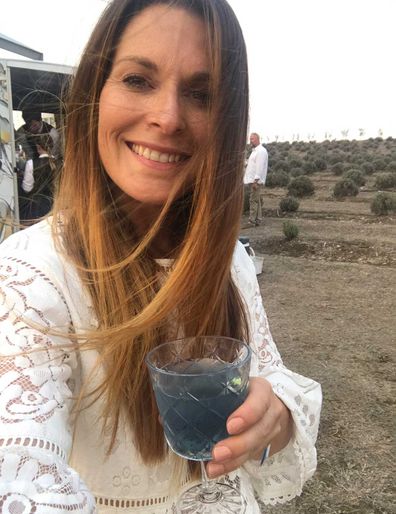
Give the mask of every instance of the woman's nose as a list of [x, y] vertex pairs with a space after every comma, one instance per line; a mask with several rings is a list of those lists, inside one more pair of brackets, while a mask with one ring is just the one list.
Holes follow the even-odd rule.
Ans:
[[181, 132], [186, 126], [184, 114], [180, 96], [174, 89], [170, 90], [159, 91], [153, 100], [152, 107], [148, 116], [149, 125], [158, 128], [163, 134], [170, 135]]

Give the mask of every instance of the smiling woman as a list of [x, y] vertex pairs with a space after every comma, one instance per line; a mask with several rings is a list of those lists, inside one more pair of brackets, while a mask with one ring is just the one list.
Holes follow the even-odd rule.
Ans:
[[[297, 495], [316, 467], [315, 447], [321, 400], [320, 385], [292, 372], [284, 366], [270, 333], [253, 265], [238, 238], [241, 213], [248, 106], [248, 83], [246, 50], [239, 24], [226, 0], [114, 0], [109, 3], [90, 38], [68, 93], [65, 120], [65, 160], [51, 217], [7, 239], [0, 247], [0, 378], [0, 498], [3, 513], [94, 512], [109, 514], [116, 512], [159, 514], [229, 512], [259, 514], [257, 498], [266, 503], [283, 502]], [[225, 510], [225, 495], [214, 493], [209, 483], [202, 505], [176, 506], [180, 493], [197, 476], [199, 469], [168, 450], [145, 359], [161, 343], [183, 337], [192, 343], [192, 357], [199, 360], [206, 339], [232, 341], [252, 360], [244, 359], [243, 376], [225, 372], [225, 363], [239, 361], [228, 345], [216, 365], [230, 380], [216, 384], [224, 394], [220, 402], [210, 396], [208, 406], [219, 405], [225, 414], [215, 438], [205, 447], [206, 474], [233, 491], [240, 502]], [[166, 398], [186, 436], [201, 440], [197, 427], [215, 426], [213, 407], [203, 415], [200, 409], [191, 424], [178, 414], [171, 395]], [[212, 366], [218, 347], [203, 359]], [[182, 374], [188, 386], [198, 377]], [[197, 407], [190, 395], [186, 412]], [[192, 390], [202, 392], [207, 382]]]

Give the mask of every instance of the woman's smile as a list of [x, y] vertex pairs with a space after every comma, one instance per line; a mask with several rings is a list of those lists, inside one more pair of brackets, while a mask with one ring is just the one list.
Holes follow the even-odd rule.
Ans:
[[178, 152], [173, 150], [160, 150], [149, 145], [145, 144], [127, 143], [128, 147], [138, 156], [143, 158], [142, 162], [149, 161], [159, 164], [172, 164], [171, 168], [175, 168], [177, 164], [187, 160], [190, 156]]

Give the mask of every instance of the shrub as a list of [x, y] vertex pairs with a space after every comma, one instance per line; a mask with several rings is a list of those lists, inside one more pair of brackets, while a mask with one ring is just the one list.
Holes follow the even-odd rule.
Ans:
[[375, 171], [374, 169], [374, 165], [370, 162], [366, 162], [361, 165], [362, 172], [363, 171], [366, 175], [370, 175]]
[[327, 166], [326, 160], [323, 158], [318, 158], [314, 160], [316, 168], [318, 171], [322, 171], [326, 170]]
[[334, 152], [328, 156], [328, 163], [331, 165], [333, 165], [339, 162], [342, 162], [343, 158], [343, 156], [338, 152]]
[[331, 167], [331, 171], [332, 171], [334, 175], [338, 176], [342, 175], [345, 169], [345, 166], [343, 162], [336, 162], [338, 163], [334, 163]]
[[349, 152], [345, 152], [343, 162], [346, 163], [351, 163], [353, 160], [353, 154]]
[[290, 174], [292, 177], [296, 177], [301, 176], [305, 174], [304, 169], [301, 167], [294, 167], [296, 168], [292, 168], [291, 172], [290, 170]]
[[333, 195], [338, 199], [343, 198], [350, 196], [355, 196], [359, 193], [359, 189], [355, 182], [349, 179], [343, 179], [336, 183], [333, 191]]
[[293, 149], [300, 151], [304, 151], [306, 148], [306, 143], [302, 141], [294, 141], [292, 144]]
[[313, 183], [309, 177], [305, 176], [301, 176], [293, 179], [290, 183], [288, 187], [288, 192], [290, 196], [294, 196], [298, 198], [306, 197], [307, 196], [311, 196], [314, 192], [314, 187]]
[[388, 193], [379, 192], [374, 198], [371, 203], [371, 210], [374, 214], [379, 215], [385, 215], [391, 212], [396, 212], [396, 197]]
[[365, 163], [365, 159], [363, 155], [355, 154], [357, 155], [353, 155], [350, 162], [351, 162], [355, 165], [361, 165], [364, 161]]
[[303, 165], [303, 170], [304, 170], [306, 174], [311, 174], [315, 172], [316, 171], [316, 167], [314, 161], [312, 160], [307, 160]]
[[283, 233], [288, 241], [289, 241], [297, 237], [299, 233], [299, 229], [298, 229], [297, 225], [292, 222], [287, 220], [288, 221], [283, 222]]
[[365, 185], [366, 181], [364, 176], [362, 172], [360, 170], [356, 169], [351, 169], [344, 174], [344, 178], [347, 179], [352, 180], [358, 187]]
[[303, 161], [299, 158], [295, 157], [291, 157], [288, 162], [290, 167], [290, 169], [295, 168], [301, 168], [303, 165]]
[[287, 196], [287, 197], [281, 199], [279, 205], [279, 209], [283, 212], [295, 212], [298, 210], [299, 206], [299, 202], [295, 197], [291, 196]]
[[392, 161], [388, 163], [386, 167], [386, 170], [391, 172], [395, 172], [396, 170], [396, 161]]
[[375, 188], [380, 189], [393, 189], [396, 185], [396, 174], [392, 173], [382, 173], [376, 177], [375, 184]]
[[375, 171], [381, 171], [385, 170], [386, 166], [386, 163], [384, 159], [382, 158], [377, 158], [373, 160], [373, 164]]
[[365, 163], [366, 162], [372, 163], [375, 157], [375, 155], [374, 154], [370, 152], [370, 150], [364, 154]]
[[275, 163], [274, 163], [273, 167], [274, 171], [281, 171], [286, 172], [290, 171], [290, 167], [289, 163], [285, 160], [280, 160]]
[[289, 176], [286, 172], [282, 171], [276, 171], [278, 172], [274, 172], [268, 173], [265, 185], [268, 187], [286, 187], [288, 184], [290, 180]]

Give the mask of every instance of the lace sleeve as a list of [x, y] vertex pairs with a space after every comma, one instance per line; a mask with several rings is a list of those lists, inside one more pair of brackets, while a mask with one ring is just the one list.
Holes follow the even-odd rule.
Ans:
[[[51, 334], [50, 329], [55, 327], [65, 333], [73, 329], [70, 315], [62, 293], [46, 274], [29, 263], [12, 256], [2, 256], [0, 266], [0, 511], [9, 514], [33, 512], [39, 514], [70, 512], [90, 513], [95, 511], [94, 500], [77, 473], [66, 465], [71, 443], [71, 427], [69, 423], [69, 411], [72, 399], [73, 380], [78, 361], [75, 353], [61, 348], [66, 339]], [[40, 331], [33, 327], [40, 325]]]
[[322, 396], [320, 385], [315, 381], [288, 370], [284, 365], [271, 334], [259, 287], [251, 261], [244, 250], [239, 256], [239, 265], [235, 266], [234, 273], [247, 307], [251, 333], [251, 346], [253, 353], [251, 369], [251, 376], [263, 377], [270, 382], [276, 395], [281, 399], [291, 412], [294, 422], [294, 433], [290, 442], [283, 450], [266, 460], [262, 467], [256, 460], [247, 462], [241, 472], [248, 475], [259, 499], [266, 504], [283, 503], [300, 494], [304, 483], [313, 475], [317, 464], [315, 444], [318, 430]]

